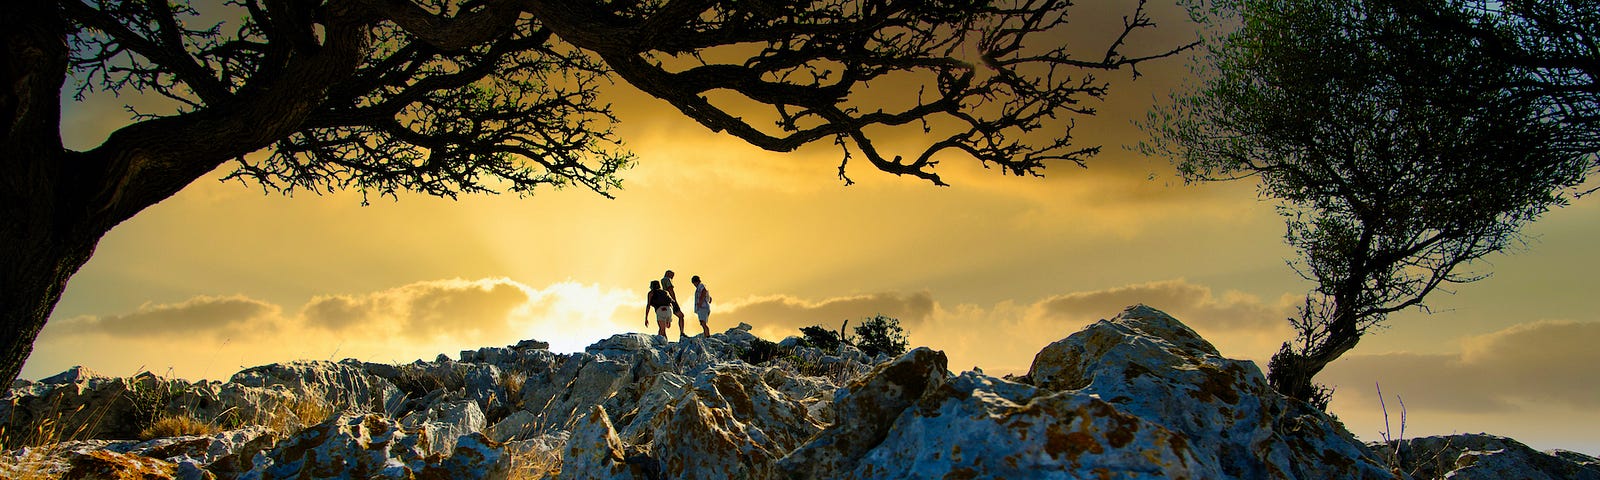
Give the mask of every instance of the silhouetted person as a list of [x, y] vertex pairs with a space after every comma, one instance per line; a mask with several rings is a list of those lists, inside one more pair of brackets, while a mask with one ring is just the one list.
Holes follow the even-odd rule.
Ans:
[[660, 281], [663, 290], [665, 290], [670, 297], [672, 310], [679, 322], [680, 334], [680, 339], [683, 335], [683, 328], [684, 316], [677, 298], [672, 280], [676, 274], [671, 270], [666, 270], [663, 277]]
[[[696, 287], [695, 292], [694, 311], [698, 318], [704, 336], [709, 337], [708, 319], [710, 314], [711, 295], [709, 293], [706, 284], [701, 281], [700, 277], [697, 275], [691, 277], [691, 283]], [[680, 332], [683, 327], [680, 319]]]
[[657, 315], [658, 327], [658, 332], [660, 336], [666, 337], [668, 329], [671, 325], [673, 309], [673, 303], [667, 291], [663, 290], [659, 281], [650, 281], [650, 290], [647, 296], [647, 307], [645, 313], [645, 327], [649, 326], [649, 314], [653, 309]]

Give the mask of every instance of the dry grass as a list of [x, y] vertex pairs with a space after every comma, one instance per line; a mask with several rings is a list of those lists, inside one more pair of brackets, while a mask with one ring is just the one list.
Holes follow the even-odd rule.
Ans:
[[139, 438], [145, 440], [196, 435], [211, 435], [222, 431], [221, 427], [213, 423], [199, 420], [185, 413], [176, 415], [162, 415], [155, 419], [152, 424], [139, 431]]
[[511, 462], [508, 480], [536, 480], [556, 478], [560, 474], [562, 460], [560, 450], [543, 450], [535, 449], [521, 450], [512, 448], [508, 451], [511, 455]]
[[[0, 478], [16, 480], [58, 480], [65, 472], [67, 466], [59, 462], [60, 444], [64, 442], [87, 439], [89, 435], [99, 424], [106, 414], [111, 402], [105, 404], [95, 409], [85, 411], [85, 406], [81, 405], [69, 412], [57, 411], [55, 417], [41, 419], [21, 432], [7, 431], [5, 427], [0, 427]], [[59, 407], [60, 397], [57, 397], [55, 406]]]
[[520, 371], [501, 371], [499, 379], [499, 383], [502, 388], [507, 394], [506, 403], [515, 408], [520, 408], [523, 396], [523, 389], [526, 383], [527, 377], [527, 373]]

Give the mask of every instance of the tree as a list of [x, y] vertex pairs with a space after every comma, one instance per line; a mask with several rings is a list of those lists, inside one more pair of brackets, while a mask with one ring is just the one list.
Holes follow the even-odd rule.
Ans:
[[1523, 0], [1501, 1], [1477, 0], [1377, 0], [1422, 21], [1420, 27], [1440, 33], [1464, 36], [1473, 40], [1469, 48], [1482, 55], [1527, 71], [1529, 75], [1510, 87], [1517, 95], [1540, 106], [1548, 118], [1562, 125], [1566, 148], [1589, 157], [1591, 173], [1600, 167], [1600, 90], [1600, 52], [1594, 48], [1600, 41], [1600, 4], [1586, 0]]
[[882, 353], [891, 357], [902, 355], [907, 351], [908, 341], [904, 331], [899, 324], [898, 319], [879, 314], [871, 318], [863, 320], [854, 330], [856, 337], [852, 343], [869, 356], [875, 357]]
[[[7, 332], [0, 358], [0, 379], [14, 379], [69, 278], [89, 259], [98, 240], [113, 227], [227, 163], [236, 166], [231, 177], [281, 191], [352, 188], [385, 196], [404, 190], [443, 196], [576, 185], [608, 196], [620, 184], [616, 174], [634, 161], [610, 129], [616, 119], [597, 95], [601, 84], [616, 78], [664, 101], [703, 126], [775, 152], [829, 140], [842, 148], [841, 179], [850, 158], [862, 158], [879, 170], [945, 184], [934, 171], [938, 158], [963, 155], [1013, 174], [1037, 174], [1048, 162], [1082, 162], [1097, 150], [1072, 143], [1070, 118], [1094, 112], [1080, 103], [1104, 95], [1109, 85], [1094, 73], [1127, 70], [1185, 47], [1126, 55], [1128, 36], [1155, 26], [1139, 1], [1108, 40], [1083, 57], [1063, 44], [1070, 2], [1062, 0], [847, 1], [603, 0], [212, 0], [196, 6], [180, 0], [18, 0], [0, 18], [4, 47], [0, 65], [0, 246], [0, 330]], [[92, 150], [64, 149], [59, 130], [63, 89], [80, 99], [94, 91], [159, 96], [175, 106], [171, 111], [143, 112]], [[895, 127], [924, 128], [932, 142], [918, 154], [906, 156], [882, 153], [871, 138]], [[894, 82], [904, 97], [866, 89]], [[764, 108], [770, 125], [745, 118]]]
[[1483, 275], [1467, 271], [1470, 263], [1517, 244], [1519, 228], [1563, 201], [1585, 176], [1587, 158], [1570, 147], [1561, 122], [1512, 87], [1530, 81], [1532, 74], [1514, 63], [1476, 53], [1472, 36], [1426, 27], [1419, 16], [1381, 1], [1352, 0], [1306, 1], [1224, 0], [1209, 12], [1208, 61], [1192, 88], [1175, 95], [1172, 105], [1155, 111], [1145, 126], [1153, 137], [1144, 150], [1172, 158], [1187, 181], [1254, 179], [1262, 196], [1276, 200], [1287, 224], [1286, 241], [1301, 253], [1292, 266], [1315, 285], [1291, 323], [1297, 333], [1269, 362], [1269, 382], [1281, 393], [1325, 408], [1329, 391], [1312, 383], [1313, 377], [1393, 313], [1415, 306], [1426, 310], [1425, 297], [1444, 286], [1475, 281]]

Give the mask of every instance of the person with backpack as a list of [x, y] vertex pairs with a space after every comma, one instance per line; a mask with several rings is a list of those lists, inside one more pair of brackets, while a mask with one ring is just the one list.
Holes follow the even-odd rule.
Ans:
[[[703, 283], [698, 275], [691, 277], [691, 283], [696, 287], [695, 291], [694, 310], [699, 320], [700, 326], [702, 327], [704, 336], [709, 337], [710, 335], [708, 324], [708, 320], [710, 313], [710, 306], [712, 298], [705, 283]], [[683, 327], [680, 319], [680, 334]]]
[[662, 289], [660, 281], [652, 280], [649, 285], [650, 290], [647, 296], [647, 307], [645, 313], [645, 326], [649, 327], [649, 315], [652, 310], [656, 313], [658, 325], [658, 335], [666, 337], [671, 324], [674, 310], [672, 300], [667, 292]]

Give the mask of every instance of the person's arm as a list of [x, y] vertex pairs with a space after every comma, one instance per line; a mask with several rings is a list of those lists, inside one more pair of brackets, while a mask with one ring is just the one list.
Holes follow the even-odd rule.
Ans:
[[706, 298], [708, 295], [708, 289], [704, 288], [697, 288], [696, 295], [696, 308], [707, 307], [710, 305], [706, 302]]

